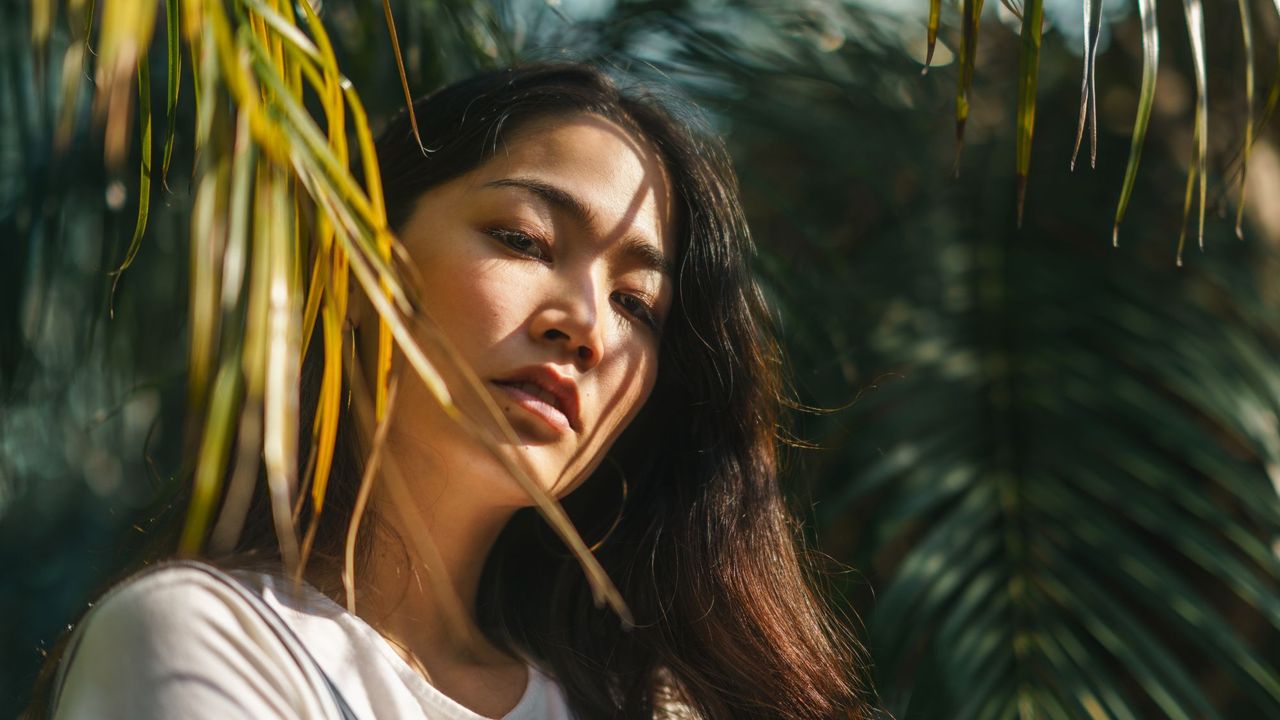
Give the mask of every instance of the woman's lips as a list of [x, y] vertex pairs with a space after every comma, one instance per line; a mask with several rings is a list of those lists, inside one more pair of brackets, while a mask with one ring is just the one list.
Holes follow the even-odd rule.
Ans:
[[572, 431], [571, 423], [565, 413], [557, 407], [557, 401], [554, 396], [534, 383], [518, 381], [494, 381], [494, 385], [500, 388], [519, 406], [540, 419], [558, 434], [564, 434]]

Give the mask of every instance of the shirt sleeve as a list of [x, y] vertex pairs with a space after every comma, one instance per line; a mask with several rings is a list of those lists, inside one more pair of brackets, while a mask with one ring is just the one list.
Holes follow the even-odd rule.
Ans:
[[326, 705], [298, 663], [254, 608], [229, 587], [204, 572], [187, 566], [160, 569], [116, 587], [87, 615], [80, 640], [63, 662], [69, 662], [54, 720], [147, 720], [165, 718], [236, 720], [279, 718], [286, 720], [326, 717]]

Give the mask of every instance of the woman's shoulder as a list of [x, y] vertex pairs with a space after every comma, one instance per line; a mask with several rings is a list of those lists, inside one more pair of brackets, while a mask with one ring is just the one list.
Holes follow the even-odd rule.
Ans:
[[[223, 580], [229, 576], [211, 565], [190, 561], [178, 562], [166, 561], [148, 567], [117, 583], [91, 605], [81, 622], [81, 644], [91, 637], [129, 638], [129, 648], [157, 652], [181, 638], [189, 641], [204, 633], [253, 625], [247, 601]], [[177, 637], [169, 631], [181, 631]]]
[[194, 641], [228, 640], [232, 635], [243, 635], [256, 644], [275, 639], [250, 586], [238, 581], [228, 572], [204, 562], [189, 560], [171, 560], [153, 564], [116, 584], [91, 606], [83, 621], [85, 636], [91, 633], [132, 638], [130, 645], [154, 652], [169, 649], [170, 645], [189, 645]]
[[63, 674], [56, 718], [111, 717], [298, 717], [323, 716], [326, 710], [316, 692], [314, 679], [302, 668], [255, 603], [249, 591], [223, 571], [201, 562], [161, 562], [115, 585], [86, 613], [63, 659]]
[[135, 614], [137, 610], [143, 608], [157, 612], [160, 619], [185, 610], [181, 607], [172, 607], [168, 603], [175, 601], [193, 601], [197, 609], [205, 607], [208, 602], [216, 604], [236, 604], [238, 595], [226, 586], [225, 579], [232, 577], [225, 571], [205, 562], [192, 560], [166, 560], [147, 566], [115, 584], [98, 600], [90, 605], [90, 614], [95, 617], [107, 614]]

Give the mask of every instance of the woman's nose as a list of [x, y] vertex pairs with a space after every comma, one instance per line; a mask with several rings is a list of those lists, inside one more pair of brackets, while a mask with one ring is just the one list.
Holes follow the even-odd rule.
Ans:
[[604, 350], [600, 316], [594, 296], [594, 292], [581, 288], [570, 290], [563, 288], [539, 310], [530, 326], [531, 334], [536, 342], [550, 343], [558, 347], [559, 351], [583, 373], [601, 362]]

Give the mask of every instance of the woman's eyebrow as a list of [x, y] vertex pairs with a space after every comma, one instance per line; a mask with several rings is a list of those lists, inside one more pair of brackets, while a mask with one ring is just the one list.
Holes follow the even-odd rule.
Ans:
[[536, 179], [526, 178], [504, 178], [487, 182], [484, 187], [513, 187], [523, 189], [533, 193], [552, 205], [566, 212], [582, 225], [589, 226], [593, 224], [594, 218], [594, 213], [574, 195], [560, 188]]
[[669, 280], [674, 280], [674, 268], [672, 263], [660, 249], [650, 242], [639, 238], [631, 238], [624, 242], [618, 250], [619, 255], [638, 266], [642, 269], [659, 273]]
[[[519, 188], [533, 193], [555, 207], [566, 212], [576, 221], [585, 227], [590, 227], [594, 222], [594, 213], [574, 195], [554, 185], [536, 179], [515, 177], [498, 179], [486, 183], [483, 187], [510, 187]], [[623, 257], [644, 269], [660, 273], [670, 279], [674, 278], [674, 268], [672, 263], [659, 248], [649, 241], [637, 238], [628, 239], [617, 251]]]

